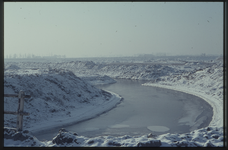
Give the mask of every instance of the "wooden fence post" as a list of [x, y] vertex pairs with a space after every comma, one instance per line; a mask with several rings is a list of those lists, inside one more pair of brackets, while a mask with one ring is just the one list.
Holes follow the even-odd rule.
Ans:
[[10, 114], [17, 115], [17, 124], [16, 122], [17, 126], [17, 131], [22, 131], [23, 129], [23, 115], [27, 115], [26, 116], [30, 114], [28, 113], [23, 111], [24, 107], [24, 98], [28, 98], [32, 97], [29, 95], [25, 95], [23, 91], [20, 91], [19, 94], [4, 94], [4, 97], [18, 97], [18, 107], [17, 111], [13, 112], [15, 111], [4, 111], [4, 114]]
[[17, 114], [18, 112], [17, 121], [17, 131], [22, 131], [23, 125], [23, 114], [20, 114], [23, 112], [24, 106], [24, 92], [22, 91], [20, 91], [18, 96], [19, 100]]

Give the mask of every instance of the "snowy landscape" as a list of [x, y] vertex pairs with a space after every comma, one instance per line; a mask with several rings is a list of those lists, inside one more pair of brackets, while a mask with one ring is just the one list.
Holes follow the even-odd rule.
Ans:
[[[17, 146], [22, 147], [28, 146], [37, 147], [118, 147], [212, 147], [223, 147], [223, 56], [169, 56], [145, 57], [129, 57], [77, 58], [39, 59], [5, 59], [4, 66], [4, 94], [17, 94], [20, 90], [24, 91], [26, 95], [31, 95], [31, 98], [25, 98], [24, 110], [31, 115], [23, 117], [23, 131], [19, 132], [15, 131], [17, 117], [13, 115], [4, 114], [4, 147], [11, 147]], [[176, 90], [197, 96], [203, 99], [213, 107], [213, 117], [208, 127], [197, 129], [188, 133], [182, 134], [175, 134], [167, 133], [159, 135], [155, 135], [151, 133], [141, 136], [100, 136], [92, 138], [79, 135], [61, 128], [62, 125], [73, 124], [93, 118], [110, 110], [118, 106], [125, 99], [116, 93], [96, 88], [96, 85], [109, 84], [115, 84], [115, 79], [143, 80], [147, 82], [142, 86], [152, 86]], [[49, 130], [53, 128], [59, 128], [59, 133], [53, 137], [52, 141], [40, 141], [32, 134], [39, 132]], [[16, 111], [18, 106], [17, 98], [4, 97], [4, 111]]]

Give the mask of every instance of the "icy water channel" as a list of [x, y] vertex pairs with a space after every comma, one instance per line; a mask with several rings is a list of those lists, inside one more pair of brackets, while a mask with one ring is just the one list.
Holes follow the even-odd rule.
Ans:
[[[124, 99], [119, 105], [111, 110], [97, 117], [69, 126], [62, 126], [67, 130], [75, 132], [79, 135], [90, 137], [103, 136], [101, 135], [119, 136], [126, 135], [137, 136], [144, 135], [150, 133], [158, 135], [166, 133], [186, 133], [196, 129], [208, 126], [212, 119], [213, 111], [211, 106], [201, 98], [192, 95], [177, 91], [155, 87], [145, 86], [140, 85], [147, 81], [141, 81], [121, 79], [117, 79], [117, 83], [113, 84], [96, 86], [99, 88], [117, 93], [117, 94], [121, 95]], [[52, 133], [51, 132], [44, 135], [35, 136], [41, 140], [43, 139], [50, 140], [58, 133], [56, 131]]]

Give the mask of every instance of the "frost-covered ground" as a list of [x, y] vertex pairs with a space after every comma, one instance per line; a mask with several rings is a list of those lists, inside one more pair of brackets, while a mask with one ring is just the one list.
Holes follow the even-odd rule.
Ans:
[[[12, 129], [8, 128], [4, 128], [4, 145], [7, 146], [103, 146], [134, 146], [154, 146], [158, 147], [185, 146], [193, 147], [202, 146], [223, 146], [223, 63], [221, 58], [209, 57], [196, 58], [192, 57], [150, 58], [137, 58], [101, 59], [86, 60], [54, 61], [29, 61], [5, 62], [4, 93], [17, 93], [19, 89], [22, 89], [34, 97], [25, 102], [25, 110], [32, 113], [28, 118], [24, 117], [24, 126], [28, 131], [26, 133], [16, 132]], [[136, 137], [126, 135], [119, 137], [106, 136], [93, 138], [89, 138], [69, 132], [63, 129], [54, 137], [52, 141], [40, 141], [30, 135], [30, 131], [37, 131], [66, 123], [83, 119], [83, 115], [86, 117], [92, 117], [91, 109], [98, 114], [113, 107], [122, 99], [113, 93], [109, 94], [94, 87], [91, 85], [112, 83], [116, 82], [111, 78], [120, 78], [144, 80], [149, 80], [143, 85], [150, 86], [156, 86], [178, 90], [199, 96], [206, 100], [213, 108], [214, 115], [209, 127], [196, 130], [190, 133], [182, 134], [165, 134], [157, 136], [152, 134]], [[11, 127], [15, 125], [16, 117], [12, 115], [5, 115], [4, 121], [5, 127]], [[13, 108], [15, 111], [17, 104], [14, 107], [10, 101], [16, 101], [5, 97], [4, 104], [6, 110]], [[37, 112], [36, 107], [45, 108]], [[105, 108], [100, 107], [105, 106]]]

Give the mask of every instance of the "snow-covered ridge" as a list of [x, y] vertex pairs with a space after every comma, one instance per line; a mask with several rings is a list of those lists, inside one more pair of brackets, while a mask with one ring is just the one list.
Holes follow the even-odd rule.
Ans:
[[[146, 60], [136, 61], [129, 60], [127, 57], [127, 62], [123, 60], [121, 61], [96, 62], [89, 60], [80, 61], [76, 60], [72, 61], [63, 61], [55, 62], [57, 61], [49, 62], [25, 62], [27, 61], [21, 62], [5, 62], [5, 68], [11, 65], [16, 65], [21, 68], [28, 69], [33, 68], [45, 68], [66, 69], [70, 70], [78, 76], [83, 77], [81, 76], [87, 77], [96, 75], [103, 76], [108, 76], [114, 78], [134, 79], [141, 80], [151, 80], [160, 79], [161, 77], [174, 75], [178, 75], [199, 69], [203, 69], [211, 66], [222, 60], [204, 61], [196, 61], [190, 60], [190, 61], [179, 59], [170, 60], [168, 59], [152, 59]], [[132, 58], [133, 60], [136, 58]]]
[[70, 62], [48, 62], [50, 63], [44, 62], [45, 63], [39, 62], [28, 62], [10, 63], [6, 63], [6, 66], [12, 65], [16, 65], [21, 68], [27, 69], [34, 68], [51, 68], [60, 69], [64, 68], [70, 70], [78, 76], [91, 76], [96, 74], [102, 76], [106, 75], [113, 78], [137, 79], [142, 80], [149, 80], [156, 79], [162, 76], [167, 76], [173, 74], [179, 74], [183, 72], [184, 72], [184, 70], [176, 69], [176, 68], [165, 65], [146, 63], [115, 63], [103, 64], [105, 63], [97, 64], [93, 63], [95, 62], [89, 61], [72, 61]]
[[[28, 99], [25, 99], [24, 110], [31, 115], [24, 117], [23, 124], [26, 129], [34, 130], [38, 130], [38, 128], [53, 127], [54, 125], [58, 125], [58, 122], [65, 121], [65, 123], [75, 122], [90, 118], [102, 113], [112, 108], [119, 103], [121, 99], [118, 95], [114, 93], [110, 93], [96, 88], [85, 81], [81, 79], [76, 76], [70, 71], [58, 69], [39, 69], [35, 70], [27, 69], [23, 69], [13, 70], [9, 69], [4, 72], [4, 94], [12, 94], [17, 93], [21, 90], [25, 91], [25, 94], [31, 95], [32, 97]], [[12, 111], [16, 111], [18, 104], [16, 98], [12, 98], [4, 97], [4, 110]], [[14, 115], [4, 115], [4, 126], [11, 127], [16, 127], [16, 119]]]

